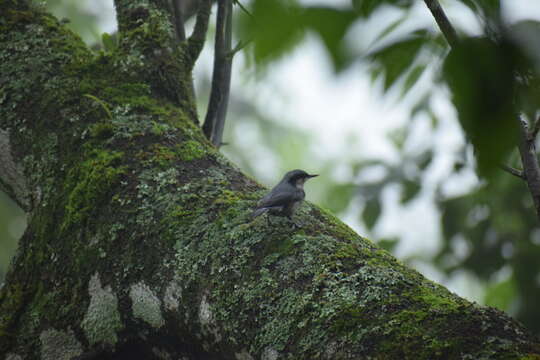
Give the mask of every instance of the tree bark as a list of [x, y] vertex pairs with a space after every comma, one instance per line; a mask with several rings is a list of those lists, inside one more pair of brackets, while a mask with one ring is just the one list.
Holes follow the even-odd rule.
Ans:
[[287, 220], [269, 225], [261, 218], [249, 223], [250, 209], [265, 191], [214, 150], [194, 122], [195, 106], [188, 90], [194, 51], [188, 43], [177, 44], [165, 1], [117, 2], [120, 30], [120, 47], [112, 53], [91, 53], [77, 37], [48, 15], [24, 1], [2, 0], [0, 6], [0, 187], [24, 208], [28, 215], [28, 225], [0, 292], [0, 353], [8, 359], [318, 359], [383, 358], [387, 359], [486, 358], [539, 358], [540, 341], [501, 311], [468, 302], [408, 268], [320, 208], [305, 203], [298, 212], [305, 227], [299, 229], [289, 228]]

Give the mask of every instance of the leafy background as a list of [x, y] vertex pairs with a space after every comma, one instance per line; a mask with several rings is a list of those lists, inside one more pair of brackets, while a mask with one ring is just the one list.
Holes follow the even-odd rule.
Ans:
[[[307, 185], [308, 199], [339, 215], [345, 222], [427, 276], [446, 285], [463, 296], [505, 310], [538, 333], [540, 329], [540, 229], [525, 182], [497, 169], [500, 162], [519, 167], [516, 145], [515, 113], [519, 111], [530, 121], [538, 114], [540, 95], [537, 78], [540, 65], [540, 6], [524, 0], [449, 0], [442, 3], [462, 40], [452, 52], [423, 2], [403, 0], [304, 1], [254, 0], [243, 2], [249, 13], [235, 7], [235, 39], [251, 42], [234, 60], [233, 81], [223, 152], [246, 171], [271, 187], [287, 169], [302, 168], [322, 175]], [[112, 4], [105, 2], [54, 0], [46, 4], [59, 18], [68, 17], [70, 27], [90, 44], [99, 45], [104, 31], [114, 32]], [[4, 275], [11, 255], [25, 226], [23, 213], [0, 193], [0, 278]], [[204, 117], [211, 77], [212, 34], [195, 72], [200, 117]], [[528, 81], [516, 82], [514, 74], [520, 74]]]

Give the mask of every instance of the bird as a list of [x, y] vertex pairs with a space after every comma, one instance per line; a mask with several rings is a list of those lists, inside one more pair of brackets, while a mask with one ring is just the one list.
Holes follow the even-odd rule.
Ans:
[[[267, 194], [260, 200], [251, 215], [252, 220], [257, 217], [265, 213], [276, 216], [286, 217], [292, 222], [294, 226], [299, 227], [299, 225], [292, 220], [292, 216], [305, 197], [304, 184], [308, 179], [318, 176], [310, 174], [303, 170], [297, 169], [287, 172], [279, 183]], [[270, 223], [269, 217], [267, 220]]]

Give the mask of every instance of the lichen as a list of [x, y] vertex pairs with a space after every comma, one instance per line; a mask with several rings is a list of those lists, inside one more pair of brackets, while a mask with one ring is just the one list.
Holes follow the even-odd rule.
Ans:
[[211, 323], [212, 319], [212, 313], [210, 308], [210, 304], [208, 303], [206, 295], [204, 295], [201, 300], [200, 304], [199, 305], [199, 320], [203, 325], [207, 325]]
[[23, 360], [21, 356], [17, 354], [8, 353], [6, 356], [5, 360]]
[[90, 298], [90, 302], [84, 318], [81, 325], [86, 335], [87, 339], [90, 344], [105, 343], [112, 345], [116, 344], [117, 340], [117, 332], [121, 330], [123, 326], [118, 308], [118, 299], [109, 286], [103, 288], [100, 281], [98, 272], [89, 279], [88, 291]]
[[132, 302], [132, 312], [134, 317], [140, 319], [155, 328], [159, 328], [164, 325], [165, 322], [160, 309], [161, 303], [159, 299], [150, 288], [142, 281], [131, 286], [129, 294]]
[[66, 332], [53, 329], [47, 329], [49, 330], [42, 331], [40, 335], [41, 349], [41, 359], [46, 360], [70, 360], [82, 354], [82, 346], [71, 329]]
[[175, 281], [171, 281], [168, 285], [165, 292], [164, 299], [164, 304], [166, 309], [172, 311], [177, 310], [179, 306], [179, 302], [182, 294], [182, 289], [180, 285]]

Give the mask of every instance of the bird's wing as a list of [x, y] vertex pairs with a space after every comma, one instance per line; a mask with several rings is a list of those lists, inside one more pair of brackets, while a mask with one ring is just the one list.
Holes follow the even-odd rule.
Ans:
[[257, 206], [259, 208], [282, 206], [288, 205], [291, 201], [301, 201], [304, 197], [304, 192], [298, 188], [293, 191], [273, 191], [268, 194], [260, 200]]

